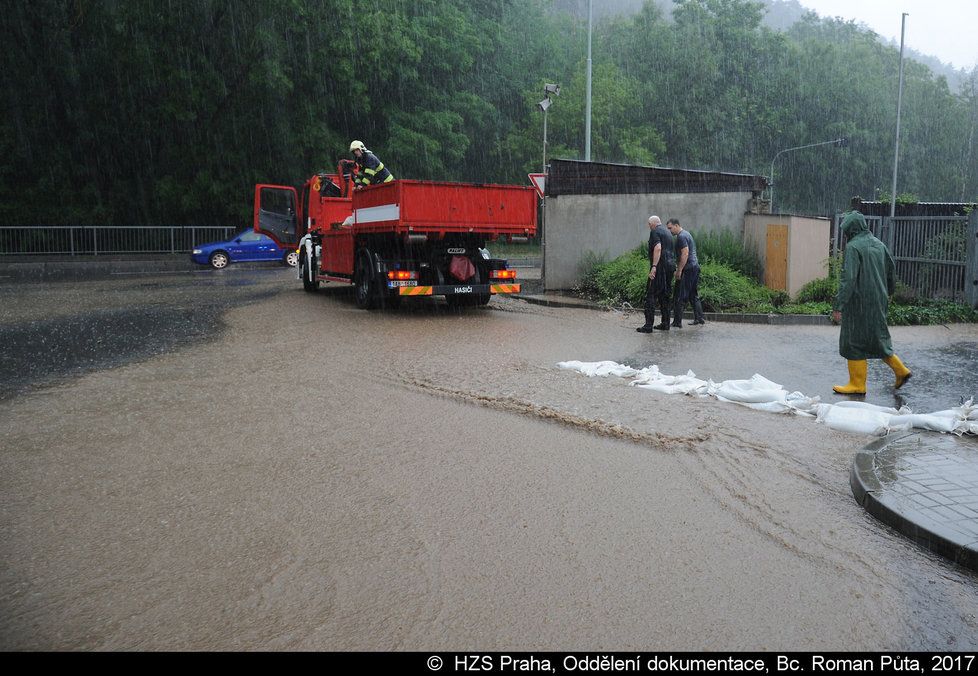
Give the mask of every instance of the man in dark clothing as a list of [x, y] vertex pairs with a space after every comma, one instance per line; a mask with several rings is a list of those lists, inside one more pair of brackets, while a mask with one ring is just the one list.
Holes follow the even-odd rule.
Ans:
[[[675, 270], [674, 246], [673, 238], [658, 216], [653, 215], [647, 220], [650, 232], [648, 246], [650, 262], [650, 269], [647, 281], [644, 312], [645, 316], [645, 325], [635, 330], [649, 334], [654, 329], [669, 330], [669, 314], [671, 281]], [[655, 308], [657, 302], [662, 316], [662, 323], [654, 326]]]
[[350, 151], [354, 155], [359, 171], [355, 179], [355, 187], [359, 189], [371, 185], [390, 182], [394, 180], [393, 175], [375, 155], [365, 147], [361, 141], [355, 140], [350, 144]]
[[895, 389], [899, 388], [913, 375], [893, 351], [887, 324], [888, 297], [895, 291], [895, 266], [891, 254], [883, 243], [870, 233], [864, 217], [858, 210], [847, 213], [839, 227], [847, 238], [843, 268], [836, 300], [833, 305], [833, 321], [841, 324], [839, 347], [840, 355], [847, 359], [850, 381], [845, 385], [834, 386], [833, 390], [838, 394], [861, 395], [866, 394], [867, 358], [881, 358], [895, 373]]
[[687, 299], [691, 302], [694, 314], [694, 325], [705, 323], [702, 306], [698, 296], [698, 283], [700, 270], [696, 253], [695, 243], [691, 235], [681, 227], [678, 219], [673, 218], [666, 223], [671, 234], [676, 238], [675, 245], [675, 253], [677, 261], [674, 276], [676, 282], [675, 289], [675, 306], [672, 327], [682, 328], [682, 317]]

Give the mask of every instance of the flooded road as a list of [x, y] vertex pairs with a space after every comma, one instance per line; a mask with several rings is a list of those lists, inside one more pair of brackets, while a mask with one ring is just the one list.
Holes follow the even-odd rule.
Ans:
[[[555, 367], [559, 360], [608, 360], [720, 380], [761, 374], [785, 387], [834, 402], [830, 387], [846, 377], [836, 328], [710, 324], [652, 336], [636, 333], [638, 316], [534, 306], [506, 298], [459, 315], [440, 303], [406, 304], [394, 313], [357, 311], [349, 290], [332, 284], [316, 295], [303, 293], [287, 270], [261, 273], [0, 287], [0, 326], [6, 346], [0, 376], [2, 565], [0, 569], [1, 647], [86, 649], [559, 650], [881, 650], [972, 650], [978, 646], [978, 578], [907, 541], [866, 514], [852, 498], [847, 479], [854, 451], [872, 439], [829, 429], [808, 419], [755, 412], [732, 404], [645, 392], [615, 378], [589, 378]], [[894, 347], [916, 375], [900, 394], [919, 413], [947, 407], [975, 393], [978, 376], [978, 326], [892, 328]], [[868, 402], [894, 404], [888, 368], [871, 364]], [[83, 349], [58, 358], [78, 335]]]

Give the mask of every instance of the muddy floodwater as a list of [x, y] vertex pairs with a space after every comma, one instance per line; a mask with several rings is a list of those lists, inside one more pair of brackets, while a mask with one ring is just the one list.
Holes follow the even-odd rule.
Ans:
[[[978, 577], [918, 547], [867, 514], [852, 498], [848, 476], [854, 452], [873, 439], [831, 430], [811, 419], [763, 413], [709, 399], [653, 394], [614, 378], [589, 378], [556, 367], [557, 362], [610, 360], [718, 381], [761, 374], [787, 388], [834, 401], [830, 386], [846, 379], [835, 327], [779, 327], [712, 323], [663, 334], [637, 334], [638, 315], [542, 307], [507, 298], [460, 314], [426, 300], [387, 313], [356, 310], [350, 290], [329, 284], [318, 294], [305, 294], [287, 270], [277, 270], [64, 284], [1, 286], [0, 448], [0, 649], [640, 650], [974, 650], [978, 645]], [[915, 374], [897, 401], [885, 366], [871, 364], [869, 401], [927, 412], [958, 404], [978, 391], [978, 326], [893, 327], [894, 348]]]

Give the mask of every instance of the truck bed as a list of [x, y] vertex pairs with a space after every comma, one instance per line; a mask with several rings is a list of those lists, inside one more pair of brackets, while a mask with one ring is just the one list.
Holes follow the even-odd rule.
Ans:
[[382, 233], [443, 235], [447, 233], [480, 233], [496, 235], [534, 236], [536, 232], [537, 199], [535, 190], [531, 187], [407, 180], [402, 179], [353, 193], [352, 202], [355, 233]]

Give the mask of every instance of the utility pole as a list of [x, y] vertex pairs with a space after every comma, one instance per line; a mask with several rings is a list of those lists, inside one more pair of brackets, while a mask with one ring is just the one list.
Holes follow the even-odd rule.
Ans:
[[592, 82], [592, 60], [591, 56], [592, 40], [592, 6], [593, 0], [589, 0], [588, 5], [588, 27], [587, 60], [586, 95], [586, 114], [585, 145], [585, 161], [591, 161], [591, 116]]
[[902, 98], [904, 75], [903, 59], [904, 51], [905, 23], [908, 13], [902, 13], [901, 26], [901, 37], [897, 110], [894, 159], [892, 182], [890, 214], [890, 218], [894, 218], [897, 194], [897, 179], [899, 152], [900, 128]]

